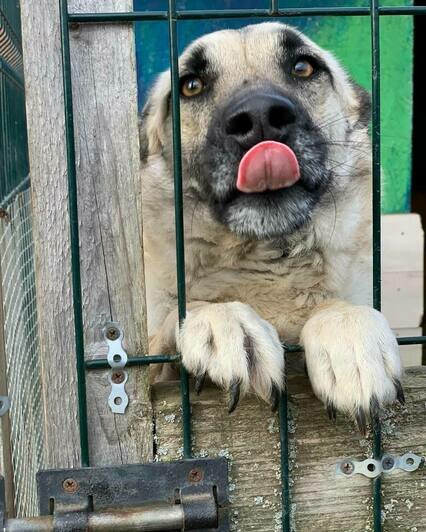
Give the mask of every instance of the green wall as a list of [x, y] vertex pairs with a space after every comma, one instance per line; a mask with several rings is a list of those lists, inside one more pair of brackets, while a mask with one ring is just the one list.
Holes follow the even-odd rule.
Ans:
[[[381, 38], [382, 161], [383, 175], [383, 213], [407, 212], [410, 208], [412, 98], [412, 62], [413, 28], [412, 17], [387, 17], [380, 17]], [[334, 52], [354, 78], [367, 89], [371, 89], [371, 42], [369, 17], [313, 17], [287, 20], [325, 48]], [[147, 89], [156, 74], [168, 67], [167, 24], [162, 22], [148, 23], [136, 23], [136, 39], [139, 91], [139, 105], [143, 105]], [[238, 28], [254, 21], [240, 20], [184, 21], [179, 23], [179, 44], [181, 49], [199, 35], [225, 27]], [[268, 4], [263, 0], [181, 0], [177, 0], [178, 9], [249, 8], [265, 8]], [[281, 2], [281, 7], [346, 6], [369, 6], [369, 0], [286, 0]], [[135, 9], [167, 9], [167, 2], [163, 0], [135, 0]], [[380, 5], [410, 5], [412, 0], [385, 0]]]

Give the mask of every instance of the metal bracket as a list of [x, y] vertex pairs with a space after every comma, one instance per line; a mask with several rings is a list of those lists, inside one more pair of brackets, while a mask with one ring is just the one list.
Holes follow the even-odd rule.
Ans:
[[129, 402], [129, 399], [125, 389], [125, 385], [128, 379], [128, 375], [124, 368], [127, 363], [128, 358], [122, 344], [123, 332], [117, 324], [109, 323], [104, 329], [103, 333], [108, 346], [108, 351], [107, 360], [112, 370], [108, 377], [111, 387], [111, 392], [108, 399], [108, 405], [113, 413], [124, 414]]
[[40, 471], [37, 476], [40, 517], [3, 520], [2, 509], [4, 505], [4, 487], [0, 476], [0, 531], [30, 530], [34, 532], [76, 532], [116, 530], [127, 532], [138, 530], [152, 531], [165, 530], [199, 530], [229, 532], [228, 505], [228, 466], [225, 458], [213, 459], [190, 459], [177, 462], [76, 469]]
[[0, 417], [1, 417], [7, 413], [10, 407], [10, 401], [8, 397], [0, 395]]
[[384, 455], [380, 461], [375, 459], [367, 459], [363, 461], [357, 461], [350, 459], [346, 459], [339, 463], [337, 467], [337, 471], [338, 473], [348, 477], [352, 476], [356, 474], [361, 474], [370, 478], [375, 478], [384, 473], [390, 473], [398, 469], [403, 470], [408, 472], [412, 472], [418, 469], [424, 460], [425, 459], [413, 453], [407, 453], [401, 456]]

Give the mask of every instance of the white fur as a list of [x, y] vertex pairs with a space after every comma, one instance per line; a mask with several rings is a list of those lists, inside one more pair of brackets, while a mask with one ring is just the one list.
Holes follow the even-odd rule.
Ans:
[[322, 401], [331, 403], [340, 410], [355, 415], [359, 407], [369, 412], [371, 400], [376, 398], [380, 405], [393, 401], [396, 397], [395, 380], [401, 378], [402, 371], [397, 342], [387, 322], [381, 313], [367, 306], [357, 306], [338, 301], [329, 303], [314, 313], [302, 329], [301, 340], [304, 346], [307, 368], [314, 392]]

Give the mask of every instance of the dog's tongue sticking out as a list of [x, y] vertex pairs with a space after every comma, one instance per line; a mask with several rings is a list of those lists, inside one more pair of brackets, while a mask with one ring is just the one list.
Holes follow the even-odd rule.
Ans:
[[262, 192], [266, 190], [274, 190], [289, 187], [296, 183], [300, 177], [300, 171], [297, 159], [293, 151], [287, 145], [273, 141], [263, 141], [252, 147], [243, 157], [239, 165], [237, 183], [237, 189], [242, 192], [249, 193]]

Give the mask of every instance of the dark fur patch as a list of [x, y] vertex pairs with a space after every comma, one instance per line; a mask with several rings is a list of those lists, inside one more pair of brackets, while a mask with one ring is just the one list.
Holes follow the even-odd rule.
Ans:
[[183, 74], [187, 75], [190, 74], [201, 76], [206, 73], [209, 65], [204, 46], [199, 45], [192, 50], [190, 56], [186, 59]]
[[363, 128], [367, 127], [371, 119], [371, 97], [369, 93], [362, 87], [352, 80], [351, 79], [351, 83], [356, 93], [359, 104], [359, 117], [357, 122], [355, 126], [357, 128]]

